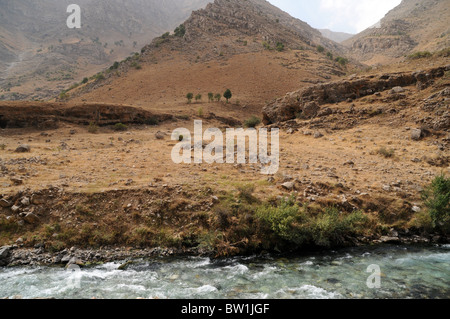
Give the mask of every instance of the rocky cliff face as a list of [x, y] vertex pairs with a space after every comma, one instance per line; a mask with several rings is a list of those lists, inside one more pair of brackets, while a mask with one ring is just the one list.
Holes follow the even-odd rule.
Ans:
[[351, 38], [343, 42], [350, 50], [353, 57], [365, 63], [372, 64], [391, 62], [395, 61], [415, 51], [424, 50], [434, 51], [447, 48], [450, 44], [448, 21], [450, 20], [450, 0], [425, 0], [421, 1], [411, 0], [403, 0], [401, 4], [388, 13], [380, 22], [377, 26], [370, 28]]
[[311, 119], [321, 114], [321, 106], [327, 104], [333, 104], [348, 100], [352, 100], [375, 94], [393, 89], [393, 94], [401, 93], [403, 86], [417, 85], [418, 89], [423, 89], [431, 84], [433, 80], [444, 76], [446, 71], [450, 71], [450, 64], [449, 66], [432, 69], [425, 71], [409, 73], [403, 73], [385, 74], [378, 77], [372, 76], [332, 82], [313, 86], [289, 93], [284, 97], [270, 103], [263, 108], [263, 120], [266, 125], [283, 122], [297, 118]]

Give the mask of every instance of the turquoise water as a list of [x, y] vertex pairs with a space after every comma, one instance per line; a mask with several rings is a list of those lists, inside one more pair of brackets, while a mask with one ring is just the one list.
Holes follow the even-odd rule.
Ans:
[[[45, 297], [68, 298], [187, 298], [273, 299], [342, 298], [450, 298], [450, 245], [436, 247], [399, 247], [357, 248], [298, 256], [285, 256], [245, 257], [217, 260], [195, 257], [155, 259], [146, 261], [137, 261], [124, 271], [118, 269], [121, 263], [110, 263], [77, 271], [46, 267], [0, 269], [0, 297], [11, 297], [19, 295], [25, 298]], [[381, 286], [377, 289], [369, 289], [366, 283], [371, 273], [367, 272], [368, 265], [379, 265], [381, 272]]]

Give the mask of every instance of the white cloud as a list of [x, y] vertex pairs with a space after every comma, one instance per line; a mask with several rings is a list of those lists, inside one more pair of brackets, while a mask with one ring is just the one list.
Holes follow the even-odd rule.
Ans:
[[387, 12], [401, 3], [401, 0], [332, 0], [320, 0], [320, 11], [322, 11], [324, 15], [332, 17], [325, 23], [330, 30], [338, 30], [342, 28], [342, 26], [348, 26], [354, 29], [355, 32], [360, 32], [369, 27], [376, 24], [379, 20], [383, 18]]

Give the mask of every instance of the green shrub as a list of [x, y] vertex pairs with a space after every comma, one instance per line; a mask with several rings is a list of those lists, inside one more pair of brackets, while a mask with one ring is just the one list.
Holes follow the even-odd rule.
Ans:
[[66, 91], [62, 91], [59, 95], [59, 99], [61, 100], [65, 100], [69, 99], [69, 96]]
[[316, 49], [317, 49], [318, 52], [322, 53], [326, 50], [325, 49], [323, 46], [319, 45], [318, 45]]
[[198, 115], [201, 119], [204, 115], [204, 111], [202, 107], [201, 106], [198, 110]]
[[106, 79], [105, 78], [105, 77], [103, 73], [99, 73], [95, 75], [95, 79], [98, 81]]
[[270, 44], [268, 42], [265, 41], [262, 43], [263, 47], [267, 50], [271, 50]]
[[84, 84], [86, 84], [89, 80], [86, 76], [82, 81], [81, 83]]
[[252, 116], [252, 117], [244, 122], [244, 126], [248, 128], [254, 128], [261, 123], [261, 119], [255, 116]]
[[212, 92], [208, 93], [208, 101], [211, 102], [214, 100], [214, 93], [210, 93]]
[[5, 150], [6, 149], [6, 145], [4, 144], [0, 144], [0, 150]]
[[285, 45], [283, 43], [279, 42], [278, 42], [276, 46], [276, 50], [279, 52], [280, 52], [284, 51], [285, 47]]
[[202, 97], [202, 95], [201, 94], [197, 94], [195, 97], [196, 102], [197, 101], [201, 101]]
[[159, 124], [159, 121], [157, 117], [153, 116], [154, 117], [151, 117], [145, 120], [144, 124], [148, 125], [155, 126]]
[[127, 125], [120, 123], [118, 123], [114, 125], [113, 129], [116, 131], [127, 131], [128, 129]]
[[217, 93], [217, 95], [216, 93], [214, 97], [217, 102], [220, 102], [221, 98], [222, 97], [220, 93]]
[[429, 186], [423, 191], [422, 196], [426, 207], [431, 218], [432, 224], [435, 229], [444, 233], [448, 233], [450, 230], [450, 179], [446, 178], [443, 173], [435, 178]]
[[117, 62], [113, 62], [115, 63], [110, 67], [110, 70], [113, 70], [118, 69], [119, 65], [119, 62], [115, 61]]
[[344, 237], [363, 233], [367, 227], [368, 219], [361, 211], [355, 211], [351, 213], [342, 213], [337, 209], [333, 207], [324, 209], [319, 212], [310, 212], [307, 206], [300, 207], [295, 202], [293, 197], [287, 199], [283, 199], [279, 205], [275, 207], [271, 206], [262, 207], [257, 210], [256, 216], [263, 226], [270, 230], [276, 236], [289, 243], [297, 245], [314, 245], [324, 247], [328, 247], [337, 246], [346, 242]]
[[338, 57], [334, 60], [338, 63], [344, 66], [347, 64], [348, 64], [349, 60], [346, 58], [342, 57]]
[[191, 103], [193, 98], [194, 98], [194, 94], [192, 93], [187, 93], [186, 97], [188, 101], [189, 105]]
[[223, 95], [227, 102], [228, 104], [229, 100], [230, 99], [232, 98], [232, 93], [230, 89], [227, 89]]
[[333, 54], [331, 52], [327, 52], [327, 57], [331, 60], [333, 60]]
[[408, 55], [408, 59], [417, 59], [426, 58], [432, 56], [432, 54], [428, 51], [421, 51]]
[[175, 36], [182, 37], [185, 35], [186, 31], [184, 24], [182, 24], [174, 30], [174, 32]]

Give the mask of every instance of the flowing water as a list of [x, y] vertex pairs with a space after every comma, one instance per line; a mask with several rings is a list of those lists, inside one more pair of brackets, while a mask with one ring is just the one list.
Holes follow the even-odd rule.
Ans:
[[[11, 297], [19, 295], [25, 298], [45, 297], [66, 298], [208, 298], [250, 299], [307, 298], [450, 298], [450, 245], [430, 247], [406, 247], [392, 246], [357, 248], [298, 256], [285, 256], [243, 257], [217, 260], [195, 257], [165, 258], [142, 261], [137, 261], [125, 270], [119, 270], [120, 262], [76, 270], [46, 267], [24, 267], [0, 269], [0, 297]], [[371, 273], [367, 272], [369, 265], [378, 265], [381, 270], [381, 287], [372, 289], [368, 287], [367, 281]]]

